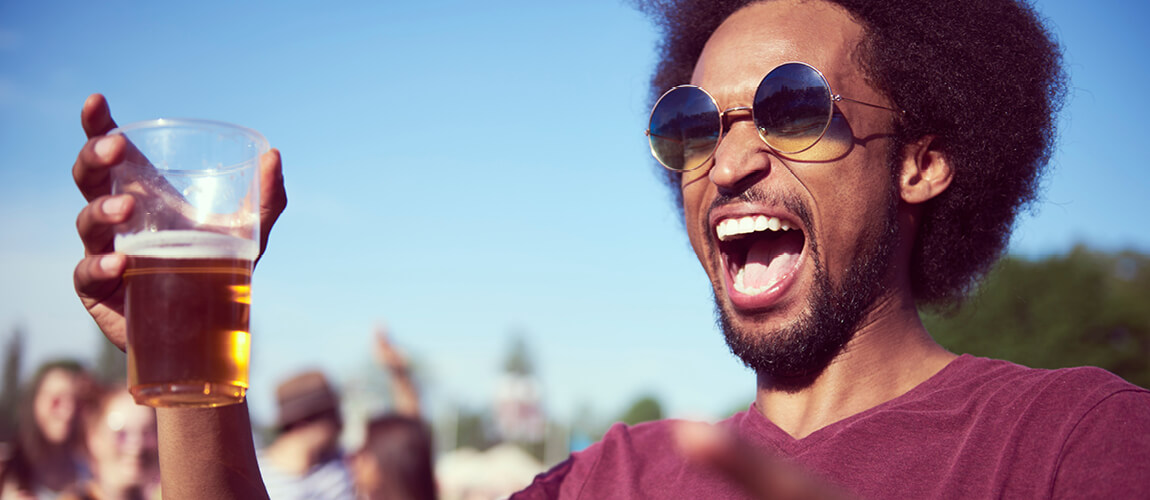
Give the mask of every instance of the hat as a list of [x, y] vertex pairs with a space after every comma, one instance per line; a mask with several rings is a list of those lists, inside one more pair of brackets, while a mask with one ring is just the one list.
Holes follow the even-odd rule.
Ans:
[[276, 389], [276, 398], [278, 409], [277, 426], [281, 428], [322, 413], [338, 409], [338, 397], [323, 374], [317, 371], [309, 371], [297, 375], [281, 383]]

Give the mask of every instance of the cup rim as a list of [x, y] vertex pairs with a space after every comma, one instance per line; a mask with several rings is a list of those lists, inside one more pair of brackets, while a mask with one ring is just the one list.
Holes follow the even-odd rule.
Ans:
[[245, 161], [213, 169], [180, 169], [157, 167], [155, 168], [171, 172], [225, 172], [248, 167], [252, 163], [258, 165], [260, 155], [270, 150], [270, 144], [263, 134], [253, 129], [232, 123], [222, 121], [190, 118], [159, 118], [148, 120], [138, 121], [119, 126], [107, 132], [108, 136], [116, 134], [127, 136], [128, 132], [143, 130], [165, 128], [176, 128], [180, 127], [191, 128], [232, 130], [249, 138], [258, 151], [254, 161]]

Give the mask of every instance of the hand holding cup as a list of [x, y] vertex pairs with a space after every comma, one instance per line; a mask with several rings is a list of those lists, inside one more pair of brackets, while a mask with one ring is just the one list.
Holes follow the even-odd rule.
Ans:
[[[176, 380], [132, 380], [134, 388], [150, 385], [151, 397], [134, 389], [137, 399], [155, 405], [213, 405], [241, 401], [246, 387], [247, 297], [251, 266], [265, 248], [268, 232], [286, 204], [278, 152], [267, 148], [265, 140], [248, 141], [252, 131], [223, 132], [201, 123], [151, 123], [143, 134], [129, 126], [117, 131], [102, 95], [92, 95], [85, 104], [81, 119], [89, 138], [72, 169], [77, 185], [90, 203], [81, 212], [76, 222], [87, 256], [77, 266], [74, 276], [77, 293], [108, 338], [122, 348], [130, 338], [162, 339], [164, 345], [150, 355], [129, 346], [129, 371], [136, 375], [150, 364], [166, 367], [159, 371]], [[244, 316], [242, 328], [220, 321], [219, 306], [207, 303], [206, 281], [223, 291], [231, 315]], [[225, 350], [232, 359], [243, 358], [243, 369], [228, 368], [216, 361], [202, 363], [188, 359], [206, 359]], [[179, 273], [155, 272], [156, 258], [175, 259], [190, 267]], [[165, 299], [171, 291], [199, 280], [191, 300]], [[184, 316], [176, 317], [173, 309], [158, 309], [157, 299], [184, 306]], [[149, 316], [154, 320], [138, 333], [133, 318]], [[171, 156], [178, 151], [201, 151], [196, 160]], [[153, 302], [143, 307], [133, 307], [136, 296]], [[149, 286], [163, 286], [163, 291], [144, 291]], [[215, 375], [192, 374], [206, 368]], [[176, 346], [180, 339], [199, 341]], [[231, 188], [232, 196], [219, 196]], [[229, 199], [222, 205], [212, 200]]]

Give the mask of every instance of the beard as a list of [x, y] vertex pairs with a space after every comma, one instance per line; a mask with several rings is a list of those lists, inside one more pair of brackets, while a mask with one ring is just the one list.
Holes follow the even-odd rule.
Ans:
[[[719, 325], [730, 350], [761, 378], [767, 377], [778, 386], [797, 390], [810, 384], [843, 349], [854, 336], [857, 327], [885, 290], [884, 278], [891, 266], [898, 242], [897, 199], [892, 188], [885, 216], [863, 230], [860, 240], [865, 243], [855, 250], [841, 284], [836, 288], [822, 262], [816, 238], [808, 237], [815, 270], [807, 310], [791, 324], [773, 331], [759, 331], [735, 323], [733, 312], [720, 300], [720, 289], [713, 289]], [[810, 213], [801, 203], [788, 202], [787, 207], [799, 217], [807, 228], [813, 228]]]

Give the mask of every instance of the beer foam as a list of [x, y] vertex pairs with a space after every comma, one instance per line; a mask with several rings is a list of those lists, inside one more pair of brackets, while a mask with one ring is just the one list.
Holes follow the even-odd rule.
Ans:
[[233, 257], [254, 260], [258, 257], [258, 245], [255, 241], [218, 233], [192, 230], [174, 230], [170, 231], [148, 232], [115, 235], [115, 251], [131, 255], [153, 257], [178, 258], [204, 258]]

